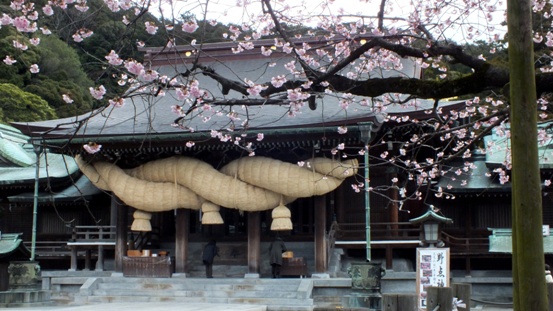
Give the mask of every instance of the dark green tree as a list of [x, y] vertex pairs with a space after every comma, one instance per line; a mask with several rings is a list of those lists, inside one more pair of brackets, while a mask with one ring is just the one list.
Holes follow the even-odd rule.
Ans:
[[[5, 27], [0, 30], [0, 53], [4, 55], [12, 55], [16, 62], [10, 65], [0, 62], [0, 82], [13, 84], [25, 91], [38, 95], [47, 102], [56, 111], [56, 115], [60, 117], [66, 117], [81, 114], [91, 110], [93, 99], [89, 92], [88, 88], [95, 84], [88, 78], [82, 69], [77, 53], [69, 46], [54, 36], [40, 36], [41, 43], [34, 47], [29, 40], [15, 33], [14, 29]], [[14, 39], [25, 42], [29, 49], [24, 52], [13, 46]], [[28, 70], [31, 64], [37, 64], [40, 69], [40, 75], [33, 74]], [[69, 104], [62, 99], [63, 93], [72, 99], [73, 103]]]
[[7, 123], [15, 121], [24, 122], [29, 122], [54, 119], [57, 117], [55, 111], [49, 106], [47, 102], [40, 97], [31, 93], [23, 91], [15, 85], [7, 83], [2, 83], [0, 86], [0, 122]]

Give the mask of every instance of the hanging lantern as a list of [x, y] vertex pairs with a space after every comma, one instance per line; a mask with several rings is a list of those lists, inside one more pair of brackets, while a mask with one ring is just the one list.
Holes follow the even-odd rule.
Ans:
[[280, 205], [272, 210], [272, 217], [273, 219], [271, 225], [271, 231], [285, 231], [293, 229], [291, 218], [291, 212], [281, 201]]
[[131, 226], [131, 230], [134, 231], [139, 231], [148, 232], [152, 231], [150, 220], [152, 216], [152, 214], [144, 211], [138, 210], [136, 210], [133, 214], [134, 220]]
[[209, 202], [204, 202], [202, 205], [201, 209], [203, 214], [202, 217], [202, 224], [207, 225], [223, 224], [224, 222], [219, 212], [220, 208], [219, 206], [213, 203]]

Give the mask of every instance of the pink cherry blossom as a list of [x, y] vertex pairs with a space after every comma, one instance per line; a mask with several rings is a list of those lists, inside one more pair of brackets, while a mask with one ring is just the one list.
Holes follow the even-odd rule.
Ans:
[[124, 106], [125, 102], [125, 99], [123, 98], [116, 98], [114, 99], [110, 99], [109, 102], [110, 105], [116, 108], [120, 108]]
[[188, 21], [183, 24], [182, 26], [182, 30], [185, 32], [191, 33], [195, 32], [198, 28], [197, 22], [194, 20], [190, 21]]
[[12, 58], [8, 55], [8, 57], [7, 55], [3, 61], [5, 64], [10, 65], [11, 65], [17, 62], [18, 61]]
[[171, 111], [176, 114], [180, 116], [184, 116], [185, 115], [184, 112], [183, 108], [179, 105], [175, 105], [171, 106]]
[[264, 45], [263, 47], [262, 45], [261, 50], [262, 55], [267, 56], [269, 56], [273, 53], [272, 52], [271, 48], [266, 48]]
[[158, 72], [154, 70], [149, 69], [147, 70], [141, 70], [141, 72], [139, 74], [139, 78], [143, 80], [143, 81], [150, 82], [155, 80], [159, 77], [159, 73]]
[[18, 42], [20, 41], [13, 40], [12, 43], [13, 41], [13, 46], [16, 48], [21, 50], [24, 51], [28, 49], [28, 46], [26, 44], [22, 43]]
[[40, 44], [40, 38], [32, 38], [29, 40], [32, 45], [36, 46]]
[[147, 21], [146, 23], [145, 21], [146, 30], [149, 34], [153, 35], [157, 33], [158, 28], [154, 23]]
[[118, 1], [112, 0], [104, 0], [104, 2], [109, 9], [113, 12], [118, 12], [120, 11], [120, 7]]
[[310, 95], [306, 93], [302, 93], [300, 88], [295, 88], [297, 89], [287, 90], [287, 98], [291, 101], [293, 102], [306, 100]]
[[32, 64], [30, 67], [30, 72], [35, 74], [39, 72], [40, 70], [38, 65], [36, 64]]
[[247, 90], [248, 93], [252, 96], [258, 96], [260, 93], [262, 91], [268, 88], [268, 87], [264, 85], [256, 84], [254, 82], [247, 79], [245, 79], [246, 85], [247, 83], [250, 87]]
[[74, 102], [74, 100], [70, 98], [67, 94], [63, 94], [62, 97], [63, 101], [67, 103], [68, 104], [70, 104]]
[[23, 16], [18, 16], [13, 20], [13, 24], [19, 32], [26, 32], [28, 28], [30, 25], [30, 21], [26, 18]]
[[272, 77], [271, 79], [271, 83], [274, 87], [278, 88], [282, 86], [287, 80], [285, 76], [283, 75], [279, 75], [275, 77]]
[[48, 4], [49, 5], [45, 5], [42, 9], [44, 14], [48, 16], [52, 16], [54, 13], [54, 12], [51, 6]]
[[94, 143], [95, 142], [90, 142], [87, 144], [83, 145], [84, 150], [90, 154], [94, 154], [100, 151], [102, 145]]
[[80, 11], [81, 12], [85, 12], [89, 10], [89, 8], [86, 3], [86, 1], [83, 1], [79, 3], [74, 6], [76, 10]]
[[13, 21], [11, 17], [4, 13], [3, 13], [2, 17], [0, 19], [0, 25], [8, 25], [12, 24]]
[[51, 31], [46, 27], [41, 27], [42, 34], [46, 35], [50, 35], [51, 33]]
[[105, 87], [103, 85], [99, 85], [101, 86], [94, 88], [90, 87], [89, 90], [93, 98], [99, 100], [103, 99], [104, 94], [105, 96], [106, 91]]
[[90, 30], [85, 28], [81, 28], [80, 30], [79, 28], [79, 33], [82, 37], [83, 38], [87, 38], [93, 35], [93, 31]]
[[144, 70], [144, 66], [140, 63], [135, 60], [132, 60], [132, 59], [125, 62], [125, 67], [129, 72], [133, 74], [138, 75]]
[[106, 56], [105, 57], [110, 65], [118, 66], [122, 64], [124, 62], [114, 50], [111, 50], [109, 54]]

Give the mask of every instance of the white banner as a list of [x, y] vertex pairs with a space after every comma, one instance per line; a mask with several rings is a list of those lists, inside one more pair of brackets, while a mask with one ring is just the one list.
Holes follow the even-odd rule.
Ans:
[[417, 292], [419, 299], [419, 309], [426, 310], [427, 300], [427, 293], [426, 288], [431, 286], [438, 287], [449, 287], [450, 278], [449, 274], [450, 264], [450, 252], [449, 248], [417, 248], [417, 280], [416, 278], [417, 286]]

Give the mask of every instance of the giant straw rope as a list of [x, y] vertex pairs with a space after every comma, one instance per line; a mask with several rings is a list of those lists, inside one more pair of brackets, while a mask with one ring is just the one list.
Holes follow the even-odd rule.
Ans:
[[[238, 159], [228, 164], [219, 171], [206, 163], [194, 158], [178, 156], [152, 161], [130, 170], [124, 170], [111, 163], [103, 162], [87, 163], [78, 155], [76, 161], [81, 170], [98, 188], [112, 192], [126, 204], [144, 212], [158, 212], [181, 208], [197, 210], [201, 208], [205, 216], [214, 217], [210, 223], [222, 223], [218, 210], [219, 206], [247, 211], [259, 211], [270, 210], [301, 197], [307, 197], [324, 194], [334, 190], [347, 178], [356, 174], [358, 165], [355, 159], [342, 162], [324, 158], [316, 158], [308, 161], [304, 167], [264, 157], [250, 157]], [[150, 221], [142, 213], [134, 214], [143, 220]]]

